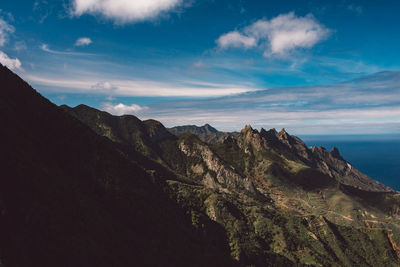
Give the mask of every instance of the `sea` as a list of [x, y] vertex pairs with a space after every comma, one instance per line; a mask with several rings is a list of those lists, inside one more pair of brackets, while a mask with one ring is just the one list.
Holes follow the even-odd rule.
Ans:
[[298, 136], [309, 146], [322, 146], [329, 150], [331, 150], [334, 146], [338, 148], [340, 153], [345, 160], [351, 163], [354, 167], [376, 180], [400, 192], [400, 134], [398, 135], [345, 135], [327, 136], [329, 135], [319, 136], [315, 135], [311, 136]]

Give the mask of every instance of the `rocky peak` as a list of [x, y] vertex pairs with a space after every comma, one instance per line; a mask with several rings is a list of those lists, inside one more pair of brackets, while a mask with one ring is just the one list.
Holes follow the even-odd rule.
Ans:
[[260, 133], [257, 129], [253, 129], [250, 125], [247, 125], [241, 130], [240, 135], [243, 136], [248, 142], [249, 140], [250, 139], [261, 139]]
[[268, 148], [274, 148], [278, 149], [280, 148], [282, 144], [278, 137], [278, 133], [274, 128], [267, 131], [266, 130], [262, 128], [260, 132], [260, 136], [265, 140]]
[[270, 132], [276, 135], [278, 134], [278, 133], [275, 128], [270, 129], [268, 132]]
[[246, 125], [241, 131], [240, 133], [243, 134], [245, 134], [249, 132], [253, 132], [254, 131], [252, 127], [250, 126], [252, 125]]
[[343, 160], [342, 156], [341, 156], [337, 147], [333, 147], [331, 151], [332, 152], [330, 152], [333, 157], [338, 159]]
[[206, 124], [202, 127], [208, 132], [217, 133], [218, 131], [213, 127], [209, 124]]
[[173, 135], [165, 128], [163, 124], [157, 121], [153, 120], [147, 120], [143, 122], [146, 128], [147, 133], [153, 142], [168, 138], [171, 138]]
[[257, 150], [261, 149], [261, 147], [265, 146], [265, 139], [263, 139], [258, 131], [259, 130], [253, 129], [250, 125], [246, 125], [241, 131], [240, 134], [245, 144], [250, 144]]
[[285, 144], [291, 148], [292, 147], [293, 139], [286, 131], [283, 127], [282, 129], [277, 135], [277, 136], [281, 142]]
[[287, 135], [287, 133], [285, 129], [286, 128], [282, 128], [280, 132], [279, 131], [279, 135]]
[[273, 140], [277, 139], [277, 136], [278, 132], [274, 129], [276, 128], [273, 128], [267, 131], [263, 128], [261, 128], [260, 133], [260, 135], [268, 140], [272, 140], [273, 138]]

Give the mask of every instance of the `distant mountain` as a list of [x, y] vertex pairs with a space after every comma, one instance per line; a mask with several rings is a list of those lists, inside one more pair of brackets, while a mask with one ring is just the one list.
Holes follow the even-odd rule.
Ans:
[[229, 136], [235, 136], [239, 133], [235, 132], [222, 132], [217, 130], [210, 125], [206, 124], [203, 126], [189, 125], [172, 127], [168, 129], [168, 131], [175, 135], [178, 135], [184, 133], [191, 133], [195, 135], [201, 140], [204, 142], [209, 143], [215, 143], [221, 141], [225, 138]]
[[[240, 133], [226, 135], [218, 139], [202, 139], [188, 131], [172, 134], [159, 122], [152, 120], [142, 121], [132, 115], [116, 116], [82, 105], [73, 108], [66, 106], [57, 107], [41, 96], [14, 74], [2, 67], [0, 71], [1, 96], [0, 101], [0, 123], [5, 126], [0, 133], [2, 152], [0, 158], [2, 175], [0, 179], [0, 260], [6, 266], [293, 266], [400, 266], [400, 194], [361, 173], [342, 157], [337, 149], [328, 151], [322, 147], [308, 147], [298, 138], [289, 134], [284, 130], [256, 130], [249, 126], [244, 127]], [[203, 136], [219, 133], [208, 125], [192, 130]]]

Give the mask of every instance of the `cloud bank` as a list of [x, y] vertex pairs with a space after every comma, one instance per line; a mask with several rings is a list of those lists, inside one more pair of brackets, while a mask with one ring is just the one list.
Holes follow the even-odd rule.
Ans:
[[278, 87], [226, 97], [200, 100], [172, 101], [162, 102], [148, 105], [149, 109], [144, 111], [139, 115], [144, 119], [152, 118], [159, 120], [167, 126], [190, 124], [202, 125], [208, 123], [222, 130], [239, 130], [246, 124], [250, 124], [255, 127], [274, 128], [285, 128], [296, 134], [345, 134], [398, 133], [400, 129], [400, 72], [381, 72], [366, 77], [332, 85], [318, 86]]
[[77, 76], [66, 79], [65, 77], [51, 77], [32, 75], [27, 75], [23, 77], [32, 84], [42, 87], [46, 86], [52, 91], [68, 93], [90, 93], [111, 94], [114, 96], [134, 96], [157, 97], [215, 97], [229, 95], [233, 95], [257, 90], [256, 88], [248, 87], [235, 84], [209, 83], [190, 81], [183, 81], [175, 83], [146, 80], [134, 80], [112, 79], [105, 81], [98, 81], [98, 74], [94, 74], [95, 77], [84, 76], [82, 77]]
[[45, 52], [57, 55], [77, 56], [92, 56], [95, 54], [85, 53], [69, 51], [59, 51], [51, 49], [48, 44], [42, 44], [40, 47], [41, 50]]
[[112, 0], [72, 0], [72, 13], [75, 15], [80, 16], [84, 14], [100, 15], [108, 19], [114, 20], [118, 23], [124, 23], [148, 20], [156, 17], [163, 13], [171, 10], [181, 4], [184, 0]]
[[320, 42], [328, 38], [331, 32], [328, 28], [318, 22], [311, 14], [304, 17], [298, 17], [293, 12], [280, 15], [270, 20], [261, 19], [242, 29], [229, 32], [220, 36], [216, 41], [217, 45], [222, 49], [235, 48], [259, 48], [264, 49], [264, 56], [286, 56], [295, 50], [301, 48], [306, 49], [311, 48]]

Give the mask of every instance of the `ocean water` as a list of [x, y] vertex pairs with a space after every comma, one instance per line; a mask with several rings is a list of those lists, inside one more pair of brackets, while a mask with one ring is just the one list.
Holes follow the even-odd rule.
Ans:
[[398, 191], [400, 191], [400, 135], [363, 135], [358, 136], [354, 135], [350, 136], [298, 136], [309, 146], [322, 146], [329, 150], [336, 146], [344, 159], [352, 164], [357, 169], [374, 179], [384, 184], [389, 186]]

